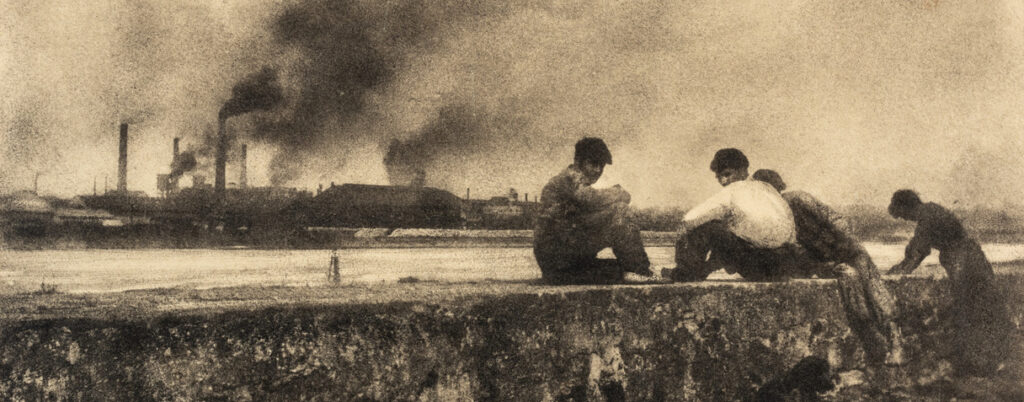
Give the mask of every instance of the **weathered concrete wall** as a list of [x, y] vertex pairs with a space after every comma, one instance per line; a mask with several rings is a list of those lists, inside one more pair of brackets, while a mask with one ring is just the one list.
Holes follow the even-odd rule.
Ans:
[[[565, 288], [499, 296], [484, 296], [440, 303], [325, 304], [204, 312], [149, 313], [152, 318], [90, 318], [4, 321], [0, 330], [0, 393], [5, 399], [140, 400], [579, 400], [624, 399], [631, 400], [734, 400], [749, 397], [760, 385], [779, 376], [803, 357], [814, 355], [827, 359], [839, 373], [864, 366], [858, 340], [850, 333], [835, 284], [827, 281], [799, 281], [782, 284], [716, 284]], [[938, 317], [946, 294], [944, 281], [906, 279], [891, 284], [901, 304], [901, 324], [908, 342], [909, 363], [904, 370], [912, 380], [932, 376], [942, 369], [947, 333]], [[1024, 277], [1004, 275], [1001, 279], [1016, 323], [1021, 323]], [[1009, 359], [1021, 361], [1019, 351]]]

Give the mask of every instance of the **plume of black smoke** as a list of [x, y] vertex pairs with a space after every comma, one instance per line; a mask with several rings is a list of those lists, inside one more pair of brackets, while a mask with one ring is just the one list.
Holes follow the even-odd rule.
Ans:
[[473, 149], [479, 147], [489, 133], [488, 121], [489, 115], [479, 108], [475, 108], [463, 103], [448, 104], [440, 109], [437, 119], [415, 136], [405, 141], [394, 139], [389, 144], [383, 161], [388, 175], [389, 181], [392, 185], [425, 185], [427, 178], [433, 182], [445, 180], [441, 174], [445, 169], [439, 169], [440, 165]]
[[169, 180], [175, 180], [188, 173], [195, 175], [204, 175], [208, 177], [212, 177], [214, 168], [216, 148], [218, 141], [218, 136], [216, 128], [214, 126], [207, 124], [193, 137], [198, 141], [189, 145], [187, 149], [181, 152], [171, 162], [170, 167]]
[[177, 155], [172, 162], [169, 177], [172, 180], [176, 179], [182, 175], [196, 168], [198, 163], [194, 151], [186, 151]]
[[[252, 134], [254, 139], [277, 145], [279, 151], [272, 161], [270, 182], [276, 185], [284, 184], [298, 177], [304, 170], [300, 168], [303, 155], [315, 151], [322, 142], [328, 139], [322, 128], [329, 119], [345, 124], [364, 109], [364, 97], [368, 91], [389, 81], [394, 74], [393, 67], [396, 57], [381, 51], [381, 45], [370, 38], [374, 23], [365, 10], [358, 7], [351, 1], [312, 1], [293, 5], [283, 11], [271, 27], [277, 41], [287, 48], [298, 50], [306, 60], [291, 72], [298, 80], [289, 109], [275, 116], [259, 116]], [[333, 140], [345, 142], [352, 133], [341, 132]]]
[[397, 139], [393, 139], [389, 144], [384, 160], [388, 176], [389, 183], [392, 185], [408, 185], [413, 182], [419, 172], [423, 172], [425, 184], [425, 171], [423, 168], [429, 161], [432, 156], [418, 151], [420, 151], [414, 141], [406, 142]]
[[279, 104], [283, 99], [281, 87], [277, 82], [277, 71], [265, 66], [261, 71], [247, 77], [233, 87], [232, 92], [233, 96], [221, 108], [218, 121], [218, 141], [215, 159], [215, 191], [218, 195], [223, 193], [226, 185], [225, 171], [229, 138], [226, 132], [226, 121], [228, 117], [260, 110], [267, 110]]
[[224, 119], [233, 116], [259, 110], [267, 110], [279, 104], [283, 99], [281, 86], [278, 82], [278, 76], [277, 71], [265, 66], [260, 72], [250, 75], [235, 85], [232, 89], [232, 97], [224, 104], [219, 113], [219, 118]]
[[442, 30], [452, 27], [469, 18], [479, 18], [506, 13], [509, 7], [501, 2], [441, 2], [437, 3], [414, 0], [394, 3], [351, 0], [311, 0], [287, 6], [275, 19], [271, 28], [275, 38], [281, 45], [302, 55], [303, 60], [291, 66], [287, 74], [296, 80], [294, 87], [289, 87], [289, 109], [273, 116], [259, 116], [252, 135], [258, 140], [277, 145], [280, 151], [271, 163], [271, 183], [281, 185], [306, 173], [302, 163], [304, 155], [319, 152], [325, 143], [346, 144], [372, 137], [375, 133], [352, 129], [351, 124], [365, 115], [369, 96], [393, 83], [405, 60], [413, 55], [427, 52], [445, 36]]

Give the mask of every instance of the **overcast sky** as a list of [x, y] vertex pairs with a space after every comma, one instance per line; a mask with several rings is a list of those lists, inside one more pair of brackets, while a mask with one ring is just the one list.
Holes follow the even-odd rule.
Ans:
[[[885, 205], [894, 189], [917, 188], [924, 198], [948, 204], [1002, 206], [1019, 201], [1024, 185], [1024, 5], [1018, 1], [774, 1], [603, 1], [496, 1], [467, 7], [457, 1], [93, 1], [9, 0], [0, 3], [0, 192], [31, 188], [37, 171], [41, 192], [66, 196], [92, 192], [94, 182], [116, 186], [118, 123], [129, 122], [129, 188], [156, 193], [156, 174], [169, 172], [172, 137], [183, 137], [183, 149], [201, 151], [234, 84], [268, 67], [276, 72], [285, 100], [275, 108], [234, 117], [227, 121], [235, 143], [249, 143], [248, 171], [251, 185], [279, 184], [310, 189], [331, 182], [389, 183], [384, 161], [390, 145], [402, 144], [403, 162], [423, 167], [428, 185], [478, 197], [498, 195], [513, 187], [534, 197], [549, 178], [571, 162], [573, 142], [585, 135], [605, 137], [615, 160], [600, 183], [624, 185], [638, 206], [689, 206], [717, 190], [708, 166], [715, 149], [734, 146], [746, 152], [754, 168], [777, 169], [792, 187], [808, 190], [829, 203]], [[228, 182], [237, 180], [238, 162], [230, 160]], [[212, 168], [212, 161], [200, 160], [200, 171]]]

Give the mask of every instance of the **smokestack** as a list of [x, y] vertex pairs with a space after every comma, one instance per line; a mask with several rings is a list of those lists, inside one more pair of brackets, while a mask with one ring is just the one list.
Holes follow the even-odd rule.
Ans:
[[241, 151], [241, 165], [240, 182], [240, 187], [244, 189], [247, 188], [247, 144], [242, 144]]
[[173, 156], [172, 163], [178, 157], [179, 153], [179, 146], [180, 138], [176, 137], [173, 140]]
[[277, 71], [269, 67], [265, 67], [259, 72], [251, 75], [236, 84], [232, 89], [232, 98], [225, 102], [218, 113], [218, 142], [216, 151], [215, 182], [215, 197], [222, 200], [225, 189], [225, 169], [228, 141], [225, 130], [226, 119], [230, 117], [259, 110], [268, 110], [281, 102], [283, 98], [281, 88], [277, 81]]
[[215, 180], [214, 191], [216, 199], [221, 199], [225, 190], [225, 172], [227, 145], [227, 138], [225, 130], [226, 122], [226, 117], [222, 116], [218, 118], [218, 140], [215, 155]]
[[117, 191], [123, 193], [127, 193], [127, 152], [128, 130], [128, 124], [123, 122], [120, 126], [119, 157], [118, 174], [118, 180]]

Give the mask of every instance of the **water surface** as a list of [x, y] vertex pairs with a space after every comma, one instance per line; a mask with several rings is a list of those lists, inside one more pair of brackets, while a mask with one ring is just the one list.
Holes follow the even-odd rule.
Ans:
[[[0, 292], [6, 293], [39, 290], [43, 282], [64, 292], [98, 292], [170, 287], [203, 288], [248, 285], [320, 286], [325, 283], [331, 252], [327, 250], [177, 249], [153, 249], [149, 250], [80, 250], [0, 251]], [[395, 282], [404, 277], [452, 282], [468, 282], [490, 280], [525, 280], [539, 278], [539, 271], [529, 248], [408, 248], [376, 249], [346, 249], [338, 251], [342, 283]], [[902, 259], [903, 244], [864, 243], [879, 268], [886, 269]], [[982, 247], [992, 262], [1024, 259], [1024, 244], [987, 244]], [[672, 247], [650, 247], [648, 251], [654, 267], [674, 267]], [[935, 252], [929, 256], [915, 275], [943, 275]], [[733, 277], [721, 271], [712, 274], [711, 279], [729, 279]]]

